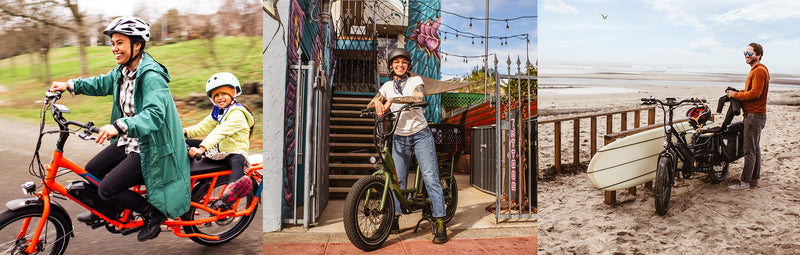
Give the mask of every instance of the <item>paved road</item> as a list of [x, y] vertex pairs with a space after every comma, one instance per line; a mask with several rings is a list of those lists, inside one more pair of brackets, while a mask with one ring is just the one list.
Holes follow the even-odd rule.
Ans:
[[[61, 205], [65, 206], [73, 221], [75, 237], [71, 239], [68, 247], [67, 254], [262, 254], [262, 211], [258, 211], [253, 222], [243, 234], [228, 243], [214, 247], [208, 247], [195, 243], [187, 238], [179, 238], [168, 232], [162, 232], [158, 238], [142, 243], [136, 240], [135, 234], [125, 236], [110, 233], [103, 228], [93, 229], [75, 220], [77, 215], [85, 210], [71, 201], [58, 201]], [[28, 196], [21, 193], [20, 184], [28, 181], [37, 181], [36, 177], [28, 175], [28, 168], [38, 135], [38, 125], [4, 118], [0, 118], [0, 125], [4, 133], [0, 136], [0, 209], [5, 202], [13, 199]], [[65, 155], [79, 165], [82, 165], [103, 148], [91, 142], [83, 141], [72, 135], [65, 148]], [[40, 153], [43, 163], [47, 164], [50, 160], [56, 138], [56, 135], [47, 135], [43, 141]], [[75, 173], [59, 177], [59, 182], [66, 184], [70, 181], [81, 179]]]

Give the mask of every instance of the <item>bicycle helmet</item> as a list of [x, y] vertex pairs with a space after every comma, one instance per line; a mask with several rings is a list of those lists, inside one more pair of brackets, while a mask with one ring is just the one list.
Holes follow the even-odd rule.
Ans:
[[108, 36], [110, 36], [114, 33], [118, 33], [126, 35], [130, 37], [137, 36], [141, 37], [145, 42], [149, 41], [150, 35], [150, 27], [148, 23], [141, 19], [135, 17], [127, 16], [122, 16], [124, 17], [119, 17], [111, 21], [105, 29], [103, 33]]
[[209, 98], [212, 98], [211, 92], [215, 89], [222, 86], [230, 86], [235, 89], [235, 93], [234, 97], [238, 96], [242, 93], [242, 89], [238, 79], [232, 73], [226, 72], [221, 72], [213, 75], [208, 79], [206, 86], [206, 93]]
[[404, 57], [410, 61], [411, 60], [411, 56], [409, 52], [405, 49], [403, 48], [395, 48], [390, 51], [387, 57], [389, 65], [390, 64], [391, 64], [395, 58], [400, 57]]
[[699, 105], [688, 110], [686, 115], [689, 119], [689, 123], [693, 128], [697, 128], [708, 121], [711, 117], [711, 112], [709, 108], [705, 105]]

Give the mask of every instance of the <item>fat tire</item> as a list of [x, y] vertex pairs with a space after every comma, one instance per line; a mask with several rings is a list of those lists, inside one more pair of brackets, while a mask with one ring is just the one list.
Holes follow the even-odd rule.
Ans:
[[[259, 206], [256, 206], [254, 210], [250, 214], [233, 218], [228, 218], [205, 224], [210, 225], [216, 224], [220, 226], [236, 221], [235, 223], [228, 228], [214, 233], [206, 233], [203, 226], [194, 225], [182, 227], [186, 234], [199, 233], [210, 235], [218, 235], [220, 240], [214, 240], [197, 237], [189, 237], [194, 242], [208, 246], [216, 246], [231, 241], [246, 230], [255, 217]], [[208, 192], [210, 183], [207, 182], [194, 186], [192, 193], [192, 202], [203, 203], [202, 200]], [[255, 198], [255, 193], [258, 187], [258, 183], [251, 177], [252, 184], [252, 190], [245, 196], [239, 199], [239, 207], [246, 207], [250, 205]], [[181, 218], [187, 221], [195, 220], [195, 216], [205, 217], [207, 216], [199, 216], [206, 212], [195, 207], [190, 207], [189, 211], [184, 214]], [[219, 178], [216, 183], [213, 193], [222, 192], [221, 186], [227, 184], [227, 178]], [[194, 215], [196, 211], [199, 215]]]
[[[72, 233], [72, 227], [70, 223], [69, 216], [57, 210], [51, 210], [47, 220], [52, 224], [56, 234], [54, 244], [46, 243], [47, 248], [51, 249], [48, 254], [57, 255], [64, 254], [68, 245]], [[40, 204], [35, 206], [30, 206], [16, 210], [5, 210], [0, 215], [0, 234], [5, 238], [6, 234], [14, 230], [6, 228], [15, 223], [30, 217], [37, 217], [41, 220], [43, 208]], [[15, 241], [13, 240], [0, 240], [3, 245], [0, 249], [2, 249], [3, 254], [24, 254], [18, 251], [7, 249], [13, 247], [5, 247], [5, 243], [14, 245]], [[30, 224], [28, 232], [32, 235], [36, 228], [38, 221], [34, 224]], [[49, 238], [46, 240], [53, 243], [53, 239]], [[47, 232], [54, 231], [49, 228]]]
[[[380, 248], [388, 238], [394, 218], [394, 203], [391, 189], [386, 200], [384, 211], [377, 211], [385, 185], [384, 176], [368, 176], [360, 179], [353, 185], [345, 200], [343, 216], [343, 222], [346, 234], [351, 243], [356, 247], [364, 251], [371, 251]], [[364, 201], [368, 189], [376, 193], [369, 196], [373, 199], [369, 203], [367, 211], [371, 215], [366, 215], [364, 211], [359, 208], [364, 208]], [[373, 234], [365, 233], [360, 223], [370, 224], [363, 227], [375, 227]], [[369, 218], [359, 219], [359, 216], [367, 216]], [[369, 219], [377, 219], [377, 221]]]
[[670, 181], [670, 173], [674, 173], [674, 171], [673, 157], [663, 155], [659, 157], [658, 162], [654, 186], [655, 203], [656, 213], [662, 216], [667, 213], [671, 194], [672, 185]]

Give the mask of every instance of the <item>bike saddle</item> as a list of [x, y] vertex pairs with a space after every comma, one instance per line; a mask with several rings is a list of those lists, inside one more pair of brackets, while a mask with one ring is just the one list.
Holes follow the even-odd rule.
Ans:
[[190, 175], [196, 175], [216, 172], [226, 170], [230, 170], [230, 166], [227, 163], [227, 161], [218, 160], [214, 160], [206, 158], [199, 160], [190, 160]]

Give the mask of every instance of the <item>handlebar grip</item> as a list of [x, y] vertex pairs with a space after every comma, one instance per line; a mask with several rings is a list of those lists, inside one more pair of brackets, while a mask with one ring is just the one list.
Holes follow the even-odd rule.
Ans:
[[92, 126], [88, 128], [90, 129], [89, 130], [93, 133], [99, 133], [100, 130], [101, 129], [96, 126]]
[[410, 107], [426, 107], [428, 106], [428, 102], [426, 101], [421, 101], [423, 102], [414, 103], [410, 104]]

